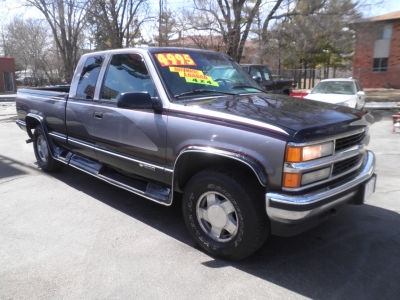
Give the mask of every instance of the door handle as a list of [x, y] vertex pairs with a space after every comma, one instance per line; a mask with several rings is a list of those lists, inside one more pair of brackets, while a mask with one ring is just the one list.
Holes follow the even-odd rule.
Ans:
[[103, 117], [103, 113], [99, 112], [95, 112], [94, 114], [94, 118], [97, 119], [102, 119]]

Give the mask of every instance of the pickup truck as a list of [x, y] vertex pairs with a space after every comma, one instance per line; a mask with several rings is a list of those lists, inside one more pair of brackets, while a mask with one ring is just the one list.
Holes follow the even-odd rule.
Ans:
[[275, 94], [279, 94], [290, 95], [292, 91], [293, 85], [293, 81], [288, 79], [274, 80], [270, 70], [267, 66], [263, 65], [251, 64], [241, 64], [242, 68], [260, 85], [262, 86], [265, 91]]
[[17, 125], [28, 133], [27, 142], [33, 142], [33, 148], [39, 168], [47, 172], [55, 171], [61, 165], [68, 165], [139, 196], [166, 206], [178, 201], [182, 206], [184, 220], [188, 230], [198, 244], [211, 255], [237, 260], [248, 256], [260, 248], [271, 234], [288, 236], [309, 229], [346, 203], [360, 204], [375, 190], [375, 155], [365, 148], [369, 140], [368, 126], [371, 121], [370, 115], [355, 109], [281, 95], [266, 94], [248, 74], [228, 56], [216, 52], [193, 49], [145, 47], [105, 51], [82, 55], [70, 86], [50, 87], [40, 89], [19, 89], [16, 97]]

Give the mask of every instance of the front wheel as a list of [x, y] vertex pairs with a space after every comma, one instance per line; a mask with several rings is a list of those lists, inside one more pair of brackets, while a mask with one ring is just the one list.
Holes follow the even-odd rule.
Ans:
[[263, 207], [262, 194], [258, 192], [259, 189], [251, 184], [245, 184], [246, 180], [233, 172], [228, 172], [224, 170], [205, 170], [193, 176], [186, 186], [182, 204], [184, 219], [190, 233], [204, 250], [213, 255], [234, 260], [242, 259], [253, 253], [262, 246], [269, 234], [268, 220]]

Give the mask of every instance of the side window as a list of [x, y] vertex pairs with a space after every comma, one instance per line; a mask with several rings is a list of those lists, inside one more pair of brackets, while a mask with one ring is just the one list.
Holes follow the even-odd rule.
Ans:
[[101, 67], [104, 60], [104, 56], [92, 56], [94, 57], [89, 57], [86, 61], [84, 66], [78, 83], [76, 97], [83, 99], [93, 99], [96, 84]]
[[148, 92], [152, 97], [155, 96], [155, 88], [150, 76], [141, 56], [136, 54], [118, 54], [113, 56], [109, 65], [102, 88], [101, 99], [113, 100], [117, 100], [120, 94], [126, 92]]
[[255, 76], [261, 79], [263, 78], [261, 73], [259, 69], [260, 68], [255, 67], [251, 67], [250, 70], [250, 76], [253, 77]]

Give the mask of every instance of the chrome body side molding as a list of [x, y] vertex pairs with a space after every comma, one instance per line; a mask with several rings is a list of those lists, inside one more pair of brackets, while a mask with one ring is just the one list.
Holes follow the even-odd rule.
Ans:
[[152, 170], [159, 169], [157, 170], [164, 171], [170, 173], [174, 172], [173, 171], [172, 169], [139, 160], [132, 157], [128, 156], [118, 153], [102, 148], [90, 143], [85, 142], [81, 140], [74, 138], [68, 137], [68, 139], [67, 139], [69, 143], [74, 144], [98, 151], [111, 155], [115, 157], [121, 158], [138, 164], [140, 167]]

